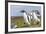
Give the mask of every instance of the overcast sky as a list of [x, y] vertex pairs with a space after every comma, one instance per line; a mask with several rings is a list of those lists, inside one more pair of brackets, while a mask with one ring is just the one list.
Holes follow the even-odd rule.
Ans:
[[11, 5], [10, 10], [11, 8], [11, 16], [22, 16], [23, 14], [19, 11], [24, 10], [28, 12], [33, 11], [31, 10], [36, 10], [41, 11], [41, 7], [39, 6], [27, 6], [15, 5]]

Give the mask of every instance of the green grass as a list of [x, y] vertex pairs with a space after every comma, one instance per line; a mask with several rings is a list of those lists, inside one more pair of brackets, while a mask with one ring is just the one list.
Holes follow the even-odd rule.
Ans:
[[25, 22], [24, 18], [22, 17], [16, 17], [13, 19], [11, 19], [11, 23], [15, 23], [13, 24], [17, 25], [17, 28], [21, 28], [28, 27], [40, 27], [41, 25], [41, 23], [37, 21], [34, 20], [30, 21], [30, 25], [26, 23]]

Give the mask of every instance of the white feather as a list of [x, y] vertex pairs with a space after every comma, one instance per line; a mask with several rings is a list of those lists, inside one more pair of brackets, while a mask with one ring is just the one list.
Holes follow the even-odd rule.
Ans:
[[[24, 18], [26, 23], [30, 24], [27, 18], [27, 14], [25, 12], [24, 14]], [[28, 15], [28, 17], [29, 17], [29, 16]]]
[[35, 20], [41, 21], [40, 20], [36, 15], [34, 11], [33, 15]]

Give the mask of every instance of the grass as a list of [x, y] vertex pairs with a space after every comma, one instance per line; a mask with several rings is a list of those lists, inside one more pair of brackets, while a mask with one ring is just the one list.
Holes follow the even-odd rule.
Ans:
[[18, 17], [11, 18], [11, 23], [13, 23], [18, 26], [15, 28], [19, 28], [30, 27], [40, 27], [41, 25], [41, 23], [37, 21], [33, 20], [30, 22], [30, 25], [26, 23], [25, 22], [24, 18], [22, 16], [18, 16]]

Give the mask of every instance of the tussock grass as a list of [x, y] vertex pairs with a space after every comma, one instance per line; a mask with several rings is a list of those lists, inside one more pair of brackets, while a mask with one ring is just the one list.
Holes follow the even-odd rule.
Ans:
[[26, 23], [25, 22], [23, 17], [19, 18], [21, 17], [16, 18], [16, 17], [13, 19], [11, 19], [11, 25], [13, 22], [15, 26], [16, 25], [18, 26], [15, 28], [19, 28], [30, 27], [40, 27], [41, 26], [41, 22], [37, 21], [34, 20], [30, 21], [30, 25]]

